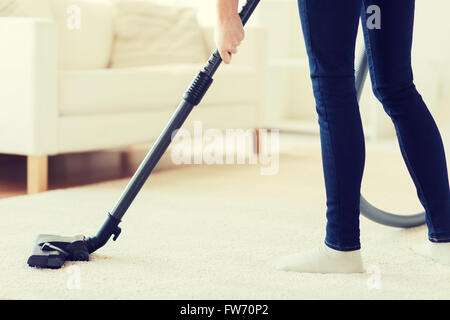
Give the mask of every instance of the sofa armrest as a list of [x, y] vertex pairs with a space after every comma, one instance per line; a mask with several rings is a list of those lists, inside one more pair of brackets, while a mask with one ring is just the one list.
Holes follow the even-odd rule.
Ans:
[[0, 18], [0, 152], [5, 153], [28, 155], [36, 155], [53, 154], [57, 152], [57, 122], [58, 118], [57, 103], [57, 78], [58, 74], [57, 47], [57, 30], [55, 25], [51, 20], [30, 18]]
[[[267, 53], [267, 42], [266, 35], [267, 31], [262, 27], [253, 27], [245, 27], [245, 38], [238, 48], [238, 53], [233, 56], [231, 65], [245, 65], [251, 67], [255, 67], [258, 69], [262, 68], [266, 65]], [[202, 28], [208, 51], [212, 53], [216, 48], [214, 40], [214, 27], [208, 26], [203, 26]]]

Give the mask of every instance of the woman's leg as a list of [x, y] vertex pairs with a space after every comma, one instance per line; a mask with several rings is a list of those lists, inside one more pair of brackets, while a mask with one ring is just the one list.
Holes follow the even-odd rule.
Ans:
[[304, 272], [362, 272], [362, 266], [360, 253], [359, 222], [360, 191], [365, 159], [365, 149], [363, 129], [356, 95], [354, 70], [355, 46], [362, 0], [339, 1], [335, 0], [298, 0], [299, 9], [304, 37], [308, 55], [320, 130], [323, 168], [327, 201], [327, 221], [325, 246], [316, 251], [289, 257], [281, 261], [280, 267], [285, 270]]
[[323, 164], [327, 201], [327, 213], [326, 244], [331, 248], [342, 251], [356, 250], [360, 248], [359, 233], [359, 219], [360, 191], [365, 159], [365, 150], [363, 129], [356, 95], [354, 69], [356, 35], [358, 29], [360, 12], [362, 4], [361, 0], [348, 0], [344, 2], [333, 0], [299, 0], [299, 7], [305, 41], [310, 63], [310, 67], [320, 131]]
[[413, 82], [413, 74], [411, 64], [411, 54], [414, 17], [414, 0], [363, 0], [364, 6], [362, 13], [363, 21], [367, 19], [367, 7], [377, 5], [381, 13], [381, 29], [369, 29], [364, 25], [364, 31], [373, 89], [376, 96], [382, 102], [384, 109], [393, 121], [403, 158], [416, 187], [418, 196], [427, 214], [426, 219], [429, 231], [429, 240], [433, 242], [450, 242], [450, 195], [448, 175], [445, 154], [441, 136], [434, 120]]

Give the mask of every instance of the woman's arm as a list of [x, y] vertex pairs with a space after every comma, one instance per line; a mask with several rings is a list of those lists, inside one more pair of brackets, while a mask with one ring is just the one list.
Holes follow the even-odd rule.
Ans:
[[215, 35], [215, 41], [223, 62], [227, 64], [230, 63], [232, 54], [237, 53], [237, 46], [239, 46], [244, 37], [244, 31], [241, 19], [238, 13], [238, 6], [239, 0], [217, 0], [217, 23]]

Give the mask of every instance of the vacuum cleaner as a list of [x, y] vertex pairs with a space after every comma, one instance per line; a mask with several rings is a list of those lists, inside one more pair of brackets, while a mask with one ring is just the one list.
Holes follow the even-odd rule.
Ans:
[[[129, 182], [121, 196], [111, 211], [107, 216], [106, 220], [96, 235], [91, 237], [86, 237], [82, 235], [71, 237], [44, 234], [38, 235], [33, 247], [32, 253], [28, 260], [28, 265], [32, 267], [58, 269], [67, 261], [89, 261], [89, 255], [105, 245], [111, 237], [116, 241], [122, 231], [119, 225], [123, 216], [150, 175], [171, 142], [173, 132], [181, 127], [195, 106], [199, 104], [213, 81], [213, 76], [222, 62], [218, 49], [215, 49], [202, 70], [198, 72], [185, 94], [182, 100], [163, 131], [150, 150]], [[370, 204], [361, 196], [361, 211], [369, 218], [379, 223], [401, 227], [409, 227], [423, 224], [425, 220], [424, 213], [411, 216], [394, 215], [380, 210]], [[356, 80], [359, 99], [367, 72], [367, 61], [364, 53], [359, 64]], [[239, 14], [244, 26], [261, 0], [247, 0], [246, 4], [242, 7]]]

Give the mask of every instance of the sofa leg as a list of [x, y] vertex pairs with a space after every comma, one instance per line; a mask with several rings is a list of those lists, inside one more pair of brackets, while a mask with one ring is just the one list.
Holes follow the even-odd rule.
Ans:
[[260, 130], [262, 129], [258, 128], [255, 128], [254, 131], [254, 150], [255, 154], [259, 156], [260, 154], [261, 143], [260, 138], [261, 140], [260, 133], [261, 133]]
[[48, 190], [48, 156], [47, 155], [43, 156], [27, 156], [27, 193], [30, 194], [42, 192]]
[[120, 152], [120, 167], [122, 175], [128, 175], [132, 162], [132, 149], [131, 147], [125, 149]]

